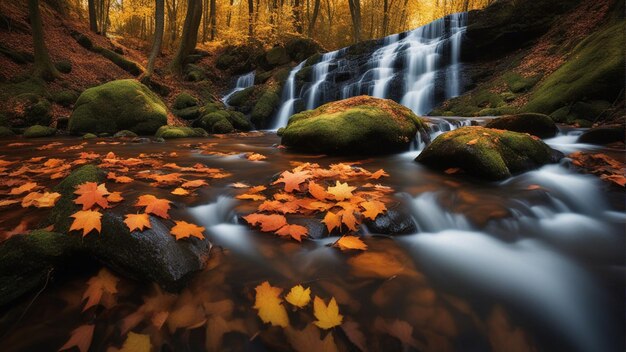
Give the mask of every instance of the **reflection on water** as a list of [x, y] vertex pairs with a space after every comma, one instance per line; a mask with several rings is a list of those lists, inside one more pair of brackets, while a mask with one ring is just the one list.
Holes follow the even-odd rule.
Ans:
[[[278, 172], [291, 168], [290, 161], [318, 162], [323, 166], [353, 159], [299, 155], [276, 148], [277, 137], [272, 133], [210, 139], [170, 141], [166, 143], [103, 145], [88, 141], [85, 150], [131, 157], [143, 153], [162, 153], [166, 163], [170, 152], [176, 152], [178, 165], [192, 165], [198, 162], [227, 171], [234, 176], [211, 181], [208, 188], [178, 202], [174, 212], [203, 226], [214, 247], [209, 266], [176, 295], [168, 295], [148, 285], [125, 279], [121, 281], [115, 307], [88, 315], [81, 313], [81, 299], [88, 278], [98, 270], [97, 266], [81, 268], [52, 282], [30, 305], [33, 295], [4, 310], [0, 319], [0, 342], [6, 351], [34, 351], [57, 350], [69, 337], [71, 331], [83, 324], [96, 324], [92, 350], [106, 350], [110, 345], [119, 347], [125, 338], [119, 327], [133, 322], [131, 331], [150, 335], [152, 346], [166, 346], [162, 350], [291, 350], [289, 340], [280, 329], [264, 325], [253, 310], [255, 285], [267, 280], [284, 291], [301, 282], [322, 298], [335, 297], [346, 322], [331, 333], [338, 350], [355, 350], [357, 345], [351, 337], [355, 330], [361, 333], [370, 351], [422, 350], [429, 351], [623, 351], [621, 334], [624, 330], [624, 227], [626, 220], [622, 208], [614, 209], [607, 200], [610, 190], [594, 177], [576, 174], [563, 165], [551, 165], [495, 184], [435, 173], [412, 161], [418, 152], [361, 160], [367, 170], [385, 169], [391, 176], [384, 183], [397, 191], [398, 204], [407, 204], [419, 231], [414, 234], [392, 238], [365, 233], [366, 253], [344, 253], [330, 246], [337, 238], [305, 241], [301, 244], [249, 229], [238, 222], [237, 214], [251, 211], [249, 204], [236, 201], [230, 183], [268, 184]], [[39, 152], [28, 146], [19, 153], [2, 146], [3, 159], [29, 158], [36, 155], [66, 158], [74, 156], [49, 150]], [[36, 223], [29, 209], [4, 210], [0, 226], [4, 230], [15, 228], [21, 218]], [[291, 324], [300, 331], [312, 321], [304, 312], [289, 311]], [[121, 187], [130, 195], [164, 192], [139, 183]], [[549, 140], [554, 147], [580, 148], [569, 135]], [[210, 151], [230, 153], [226, 156], [204, 155], [193, 145], [210, 142], [217, 144]], [[267, 155], [265, 162], [252, 162], [241, 156], [248, 151]], [[168, 313], [160, 330], [152, 324], [160, 309]], [[77, 145], [83, 141], [63, 139], [65, 145]]]

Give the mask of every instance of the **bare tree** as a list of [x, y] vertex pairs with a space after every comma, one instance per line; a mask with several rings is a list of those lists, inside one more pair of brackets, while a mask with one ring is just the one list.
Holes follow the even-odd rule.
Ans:
[[353, 26], [353, 35], [355, 43], [361, 42], [361, 17], [360, 0], [348, 0]]
[[147, 68], [144, 76], [149, 79], [153, 73], [155, 64], [156, 58], [160, 52], [163, 39], [164, 25], [165, 0], [155, 0], [155, 28], [153, 42], [151, 51], [148, 62]]
[[29, 17], [31, 26], [34, 48], [34, 63], [33, 76], [49, 80], [53, 80], [60, 75], [51, 60], [44, 39], [43, 25], [39, 8], [39, 0], [28, 0]]
[[181, 40], [175, 56], [169, 66], [171, 72], [177, 75], [182, 75], [184, 61], [194, 50], [196, 46], [198, 37], [198, 30], [200, 25], [202, 14], [202, 0], [188, 0], [187, 5], [187, 10], [185, 18]]
[[320, 8], [320, 0], [315, 0], [314, 6], [313, 9], [313, 13], [310, 19], [307, 32], [308, 36], [311, 37], [314, 29], [319, 12]]

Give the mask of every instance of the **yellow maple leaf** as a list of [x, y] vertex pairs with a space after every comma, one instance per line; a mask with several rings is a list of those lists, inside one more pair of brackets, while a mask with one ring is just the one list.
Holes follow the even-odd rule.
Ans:
[[286, 301], [295, 306], [301, 308], [307, 305], [310, 301], [310, 295], [311, 291], [309, 287], [305, 289], [302, 285], [297, 285], [292, 287], [289, 293], [285, 297]]
[[364, 216], [371, 219], [371, 220], [375, 220], [378, 215], [385, 212], [387, 209], [384, 203], [379, 201], [373, 200], [372, 201], [368, 201], [360, 203], [360, 206], [364, 208], [366, 210], [361, 214]]
[[367, 246], [359, 237], [355, 236], [342, 236], [336, 243], [337, 247], [338, 245], [341, 250], [348, 250], [352, 249], [359, 250], [367, 250]]
[[191, 193], [185, 189], [180, 187], [175, 189], [171, 192], [171, 194], [178, 195], [188, 195]]
[[90, 231], [95, 230], [99, 233], [101, 230], [101, 219], [102, 215], [99, 211], [85, 210], [81, 210], [69, 216], [75, 219], [70, 227], [70, 231], [75, 230], [83, 230], [83, 237], [87, 235]]
[[145, 214], [129, 214], [125, 215], [126, 220], [125, 218], [124, 222], [128, 227], [131, 232], [135, 230], [143, 231], [146, 228], [151, 228], [151, 224], [149, 219], [149, 215], [144, 213]]
[[320, 328], [325, 329], [330, 329], [341, 324], [343, 320], [343, 316], [339, 314], [339, 310], [338, 306], [334, 297], [333, 296], [327, 306], [322, 299], [316, 296], [314, 300], [314, 316], [318, 320], [313, 323]]
[[282, 304], [282, 300], [280, 297], [281, 289], [277, 287], [272, 287], [267, 280], [255, 288], [256, 294], [254, 308], [258, 310], [258, 314], [263, 322], [278, 326], [285, 328], [289, 326], [289, 319], [285, 308]]
[[177, 240], [182, 239], [180, 238], [196, 237], [200, 239], [205, 239], [203, 232], [205, 228], [194, 224], [188, 223], [184, 221], [175, 221], [175, 225], [170, 231], [171, 234], [175, 236]]
[[352, 192], [357, 188], [349, 186], [347, 183], [342, 183], [338, 181], [336, 181], [336, 185], [334, 186], [328, 187], [327, 192], [335, 197], [336, 200], [340, 201], [351, 198], [352, 196]]

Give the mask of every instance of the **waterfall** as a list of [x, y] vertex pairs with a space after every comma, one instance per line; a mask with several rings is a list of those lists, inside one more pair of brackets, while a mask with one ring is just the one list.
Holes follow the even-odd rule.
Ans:
[[[462, 38], [466, 29], [467, 13], [459, 13], [450, 15], [408, 32], [388, 36], [380, 40], [345, 48], [324, 54], [317, 63], [310, 67], [311, 74], [296, 86], [295, 75], [304, 68], [305, 62], [301, 63], [291, 71], [283, 92], [282, 103], [274, 121], [273, 130], [285, 126], [290, 116], [301, 108], [312, 109], [328, 102], [365, 94], [376, 97], [392, 99], [406, 106], [419, 115], [424, 115], [445, 99], [457, 96], [463, 92], [461, 53]], [[301, 99], [303, 104], [294, 104]]]
[[247, 88], [254, 86], [255, 76], [255, 70], [246, 74], [239, 76], [236, 82], [236, 87], [223, 96], [222, 101], [228, 106], [228, 101], [232, 95]]
[[305, 60], [291, 70], [289, 74], [288, 78], [283, 89], [282, 98], [283, 103], [282, 103], [277, 115], [276, 121], [271, 129], [277, 129], [286, 126], [289, 118], [294, 112], [294, 107], [295, 101], [300, 98], [296, 96], [296, 92], [295, 77], [297, 73], [301, 70], [305, 63]]

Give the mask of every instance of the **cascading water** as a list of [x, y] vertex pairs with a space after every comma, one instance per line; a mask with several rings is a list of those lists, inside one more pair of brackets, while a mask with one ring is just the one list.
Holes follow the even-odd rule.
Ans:
[[[374, 43], [375, 50], [364, 53], [358, 47], [350, 47], [324, 54], [319, 61], [310, 68], [311, 74], [301, 82], [296, 82], [295, 78], [297, 73], [306, 67], [304, 61], [291, 71], [283, 93], [281, 108], [275, 118], [274, 129], [285, 126], [290, 115], [298, 111], [295, 107], [311, 109], [328, 102], [364, 94], [382, 98], [392, 99], [408, 107], [420, 115], [424, 115], [444, 99], [460, 95], [463, 89], [460, 61], [462, 38], [466, 28], [467, 13], [458, 13], [440, 19], [412, 31], [388, 36]], [[296, 104], [299, 99], [302, 103]]]
[[282, 98], [282, 103], [277, 115], [274, 125], [271, 129], [277, 129], [286, 126], [289, 118], [294, 112], [294, 105], [297, 98], [296, 95], [296, 90], [295, 77], [302, 67], [304, 66], [305, 62], [301, 62], [300, 64], [293, 68], [290, 72], [287, 80], [283, 89]]
[[236, 93], [250, 87], [254, 86], [255, 76], [255, 70], [246, 74], [239, 76], [236, 82], [236, 87], [227, 93], [221, 100], [228, 106], [228, 100]]

